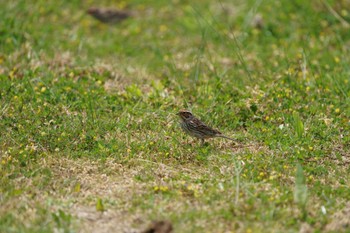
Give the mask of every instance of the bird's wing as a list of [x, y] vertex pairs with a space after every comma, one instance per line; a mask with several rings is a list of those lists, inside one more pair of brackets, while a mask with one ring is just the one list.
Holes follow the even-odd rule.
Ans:
[[191, 126], [197, 130], [204, 133], [204, 134], [213, 135], [221, 134], [221, 132], [210, 127], [206, 125], [201, 121], [195, 118], [190, 121]]

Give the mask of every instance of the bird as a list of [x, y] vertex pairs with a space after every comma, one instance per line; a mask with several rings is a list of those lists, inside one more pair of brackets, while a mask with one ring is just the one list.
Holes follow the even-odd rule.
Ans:
[[130, 12], [114, 9], [106, 8], [102, 8], [92, 7], [88, 9], [87, 12], [89, 14], [98, 20], [103, 23], [112, 24], [118, 23], [126, 19], [131, 16], [131, 13]]
[[235, 140], [234, 139], [226, 136], [219, 131], [210, 127], [205, 124], [200, 120], [193, 115], [190, 111], [186, 110], [180, 110], [177, 114], [180, 118], [181, 120], [180, 125], [183, 130], [188, 134], [193, 137], [201, 139], [202, 144], [204, 144], [206, 138], [207, 139], [212, 138], [219, 137], [231, 140]]

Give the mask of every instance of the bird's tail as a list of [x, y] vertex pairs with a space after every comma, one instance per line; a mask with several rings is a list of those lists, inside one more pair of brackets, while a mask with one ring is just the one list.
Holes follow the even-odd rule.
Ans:
[[228, 137], [222, 134], [219, 134], [215, 136], [220, 137], [234, 141], [235, 141], [235, 139]]

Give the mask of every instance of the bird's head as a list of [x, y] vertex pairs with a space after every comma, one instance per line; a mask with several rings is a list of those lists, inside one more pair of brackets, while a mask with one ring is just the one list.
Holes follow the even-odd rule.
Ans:
[[193, 115], [190, 111], [186, 110], [181, 110], [176, 114], [183, 120], [185, 120], [189, 119], [193, 117]]
[[100, 13], [100, 9], [95, 7], [92, 7], [88, 9], [87, 12], [87, 13], [91, 15], [96, 15], [94, 14]]

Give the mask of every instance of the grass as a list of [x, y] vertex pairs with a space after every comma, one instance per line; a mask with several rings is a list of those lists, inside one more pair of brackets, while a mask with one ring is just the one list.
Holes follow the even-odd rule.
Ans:
[[[0, 232], [129, 232], [143, 230], [152, 220], [169, 219], [177, 232], [350, 232], [348, 214], [350, 206], [350, 147], [350, 108], [349, 104], [350, 86], [349, 28], [350, 14], [346, 7], [349, 1], [275, 1], [158, 1], [71, 1], [29, 1], [19, 0], [0, 3], [0, 200]], [[179, 129], [175, 113], [182, 108], [190, 109], [204, 121], [234, 138], [236, 142], [214, 139], [203, 146], [197, 141], [188, 137]], [[103, 25], [86, 14], [85, 9], [97, 5], [132, 9], [137, 15], [117, 25]]]

